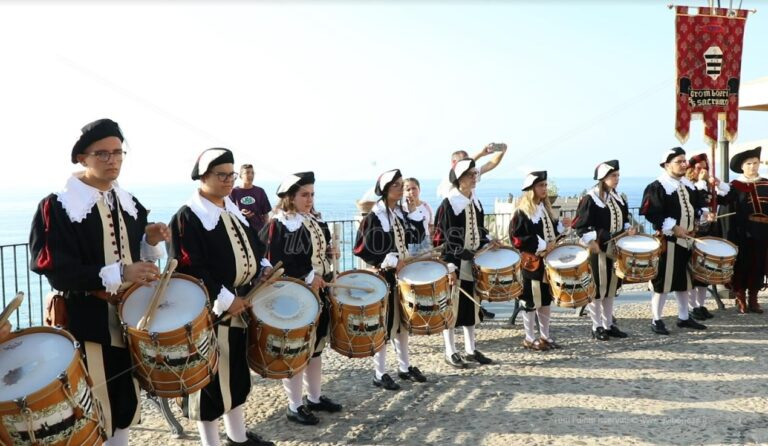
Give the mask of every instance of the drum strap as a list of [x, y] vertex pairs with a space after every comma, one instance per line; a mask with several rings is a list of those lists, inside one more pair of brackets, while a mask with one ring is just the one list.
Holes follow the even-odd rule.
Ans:
[[240, 222], [237, 218], [233, 218], [228, 212], [222, 212], [221, 216], [233, 251], [235, 255], [235, 265], [236, 271], [234, 285], [235, 288], [245, 285], [253, 278], [256, 273], [258, 262], [243, 228]]
[[404, 260], [408, 257], [408, 253], [405, 241], [405, 231], [397, 215], [392, 215], [392, 229], [394, 240], [395, 247], [399, 256], [399, 260]]
[[542, 213], [542, 217], [541, 222], [542, 220], [543, 236], [544, 240], [548, 243], [555, 241], [556, 237], [554, 229], [554, 225], [550, 217], [549, 212], [547, 212], [545, 207]]
[[[96, 204], [101, 219], [103, 231], [103, 248], [105, 264], [109, 265], [120, 261], [125, 265], [133, 264], [126, 226], [123, 218], [119, 200], [114, 197], [111, 201], [114, 209], [110, 209], [108, 204], [103, 200], [98, 200]], [[117, 313], [117, 307], [109, 302], [108, 307], [108, 324], [111, 342], [111, 346], [124, 348], [126, 347]], [[133, 284], [125, 282], [120, 286], [119, 291], [123, 291]]]
[[303, 225], [308, 231], [310, 235], [313, 250], [311, 258], [313, 268], [316, 274], [318, 274], [322, 277], [331, 271], [330, 265], [330, 261], [327, 256], [328, 245], [321, 227], [312, 217], [305, 217], [303, 220]]

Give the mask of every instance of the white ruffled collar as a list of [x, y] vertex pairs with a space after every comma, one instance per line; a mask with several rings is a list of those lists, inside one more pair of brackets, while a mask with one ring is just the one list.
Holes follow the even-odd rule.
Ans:
[[[599, 195], [599, 189], [600, 188], [596, 187], [591, 190], [588, 193], [598, 207], [604, 208], [606, 205]], [[615, 200], [620, 204], [624, 206], [624, 202], [619, 193], [618, 195], [614, 189], [608, 194]]]
[[62, 191], [56, 193], [58, 200], [67, 213], [71, 221], [78, 223], [82, 221], [91, 211], [99, 199], [104, 200], [107, 205], [111, 208], [112, 196], [109, 192], [114, 190], [118, 198], [121, 208], [135, 219], [138, 215], [136, 205], [131, 194], [119, 187], [117, 181], [113, 181], [110, 191], [103, 191], [86, 184], [81, 179], [84, 173], [78, 172], [70, 176], [65, 185]]
[[224, 198], [225, 204], [225, 208], [223, 209], [217, 206], [207, 199], [202, 196], [199, 191], [195, 191], [186, 204], [199, 219], [207, 231], [213, 230], [216, 226], [222, 214], [225, 210], [230, 214], [239, 219], [244, 226], [249, 226], [248, 222], [236, 205], [231, 200], [228, 196]]
[[743, 183], [752, 183], [763, 180], [765, 179], [758, 175], [757, 177], [752, 179], [748, 179], [745, 175], [740, 175], [736, 180]]
[[533, 214], [530, 218], [533, 224], [538, 224], [544, 216], [546, 212], [546, 210], [544, 204], [540, 202], [538, 206], [536, 208]]
[[388, 213], [393, 213], [397, 218], [404, 219], [402, 212], [399, 207], [395, 207], [393, 211], [387, 210], [384, 200], [378, 200], [374, 206], [371, 211], [379, 220], [383, 230], [386, 232], [389, 232], [391, 228], [390, 224], [390, 220], [388, 217]]
[[279, 210], [273, 217], [286, 227], [289, 232], [294, 232], [300, 228], [303, 225], [304, 221], [308, 216], [303, 214], [294, 212], [292, 213], [287, 213], [283, 210]]
[[477, 197], [474, 190], [472, 191], [470, 199], [463, 195], [457, 188], [453, 187], [450, 191], [447, 197], [451, 205], [453, 211], [455, 215], [458, 215], [465, 210], [471, 200], [478, 209], [482, 209], [480, 202]]
[[680, 183], [689, 188], [695, 190], [695, 187], [691, 181], [687, 178], [683, 177], [679, 180], [675, 179], [670, 176], [665, 172], [657, 178], [660, 183], [664, 189], [667, 195], [671, 195], [677, 191], [679, 187]]

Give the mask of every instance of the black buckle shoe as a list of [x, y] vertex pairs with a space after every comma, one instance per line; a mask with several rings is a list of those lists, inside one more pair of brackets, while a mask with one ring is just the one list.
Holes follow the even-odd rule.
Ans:
[[482, 365], [491, 364], [493, 361], [477, 350], [474, 350], [473, 354], [465, 355], [465, 359], [468, 361], [473, 361], [478, 363]]
[[468, 365], [459, 353], [454, 353], [450, 357], [445, 357], [445, 362], [450, 365], [456, 368], [467, 368]]
[[384, 374], [381, 379], [377, 379], [374, 375], [373, 382], [374, 386], [383, 388], [387, 390], [400, 390], [400, 385], [396, 383], [392, 379], [388, 374]]
[[422, 383], [427, 381], [427, 379], [418, 368], [413, 366], [409, 366], [407, 372], [398, 371], [399, 378], [403, 380], [411, 380], [417, 382]]
[[290, 409], [290, 407], [286, 408], [286, 415], [289, 420], [300, 424], [307, 425], [315, 425], [319, 423], [319, 419], [305, 406], [303, 405], [299, 406], [295, 412]]
[[702, 306], [701, 308], [700, 306], [701, 311], [707, 319], [715, 318], [714, 317], [714, 316], [706, 307]]
[[677, 326], [680, 328], [689, 328], [698, 330], [702, 330], [707, 328], [706, 326], [697, 322], [691, 318], [689, 318], [685, 320], [678, 319], [677, 322]]
[[496, 314], [487, 310], [483, 307], [482, 306], [480, 307], [482, 314], [483, 312], [483, 318], [486, 319], [494, 319]]
[[696, 307], [698, 308], [693, 308], [690, 312], [690, 316], [697, 320], [703, 320], [707, 319], [706, 315], [703, 313], [700, 307]]
[[615, 325], [611, 325], [610, 329], [605, 332], [607, 332], [609, 336], [619, 338], [627, 338], [628, 334], [622, 331]]
[[227, 438], [226, 446], [275, 446], [275, 443], [271, 441], [265, 440], [258, 435], [252, 432], [248, 431], [246, 433], [246, 441], [242, 442], [236, 442], [228, 437]]
[[325, 396], [321, 395], [319, 398], [319, 402], [316, 403], [309, 400], [307, 396], [303, 396], [303, 401], [304, 405], [311, 411], [325, 411], [330, 413], [342, 411], [342, 405], [333, 401]]
[[670, 333], [666, 328], [664, 322], [661, 320], [654, 320], [651, 325], [651, 328], [654, 333], [662, 335], [669, 335]]
[[597, 340], [605, 341], [609, 340], [609, 335], [607, 331], [602, 327], [598, 327], [597, 329], [593, 330], [592, 331], [592, 337]]

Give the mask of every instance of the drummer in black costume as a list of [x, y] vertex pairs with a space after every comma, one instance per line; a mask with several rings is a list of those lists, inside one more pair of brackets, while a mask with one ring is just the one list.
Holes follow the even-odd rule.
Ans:
[[[306, 368], [301, 372], [291, 377], [282, 380], [289, 403], [286, 413], [287, 419], [301, 424], [310, 425], [318, 424], [319, 420], [312, 412], [316, 411], [339, 412], [342, 406], [321, 394], [322, 371], [322, 353], [328, 339], [330, 326], [330, 305], [326, 283], [332, 281], [330, 234], [327, 224], [313, 213], [315, 176], [313, 172], [302, 172], [289, 176], [278, 186], [277, 195], [280, 200], [276, 208], [273, 218], [262, 230], [260, 235], [267, 246], [268, 259], [274, 266], [280, 260], [286, 276], [301, 279], [321, 297], [322, 305], [313, 354]], [[303, 384], [307, 387], [308, 395], [302, 398]]]
[[[209, 384], [201, 390], [183, 398], [182, 410], [185, 417], [196, 421], [202, 444], [208, 446], [219, 446], [218, 419], [223, 417], [228, 439], [227, 445], [256, 445], [273, 444], [246, 430], [243, 406], [247, 399], [251, 386], [250, 370], [247, 361], [247, 324], [245, 318], [250, 305], [243, 298], [253, 286], [257, 275], [271, 267], [264, 256], [264, 247], [249, 228], [249, 223], [229, 197], [238, 173], [234, 171], [234, 157], [230, 150], [222, 148], [204, 150], [198, 158], [191, 175], [192, 180], [200, 180], [200, 186], [171, 219], [172, 239], [170, 254], [179, 261], [178, 271], [199, 278], [207, 289], [216, 318], [215, 324], [220, 352], [218, 372]], [[231, 319], [223, 320], [225, 313], [231, 315]]]
[[[552, 207], [548, 199], [546, 171], [536, 171], [528, 174], [524, 180], [522, 188], [523, 193], [510, 224], [510, 239], [515, 247], [521, 251], [522, 258], [521, 263], [524, 289], [520, 299], [524, 302], [523, 315], [525, 334], [523, 347], [538, 351], [547, 350], [560, 347], [550, 335], [550, 325], [551, 305], [553, 298], [551, 288], [546, 277], [543, 259], [547, 252], [554, 249], [557, 237], [564, 231], [564, 224], [570, 225], [570, 219], [564, 217], [562, 222], [555, 219]], [[534, 312], [539, 322], [540, 337], [536, 337], [534, 331]], [[526, 270], [526, 264], [531, 265]]]
[[[678, 146], [663, 153], [660, 165], [665, 171], [652, 183], [647, 186], [644, 192], [640, 212], [662, 237], [662, 247], [664, 251], [659, 260], [657, 276], [651, 281], [654, 293], [651, 302], [652, 320], [652, 332], [663, 335], [669, 335], [661, 316], [668, 294], [674, 292], [678, 305], [677, 326], [681, 328], [706, 329], [705, 325], [699, 323], [689, 317], [688, 308], [689, 291], [694, 287], [688, 268], [698, 212], [707, 206], [706, 199], [706, 192], [698, 189], [686, 178], [687, 162], [684, 150]], [[711, 221], [715, 215], [710, 213], [706, 218]]]
[[614, 272], [614, 259], [611, 253], [616, 250], [613, 238], [625, 231], [630, 235], [634, 235], [635, 231], [629, 223], [627, 202], [616, 191], [620, 177], [618, 160], [611, 160], [599, 164], [595, 169], [594, 178], [599, 183], [583, 197], [578, 206], [574, 227], [581, 240], [591, 251], [590, 262], [596, 289], [596, 295], [588, 305], [590, 316], [592, 320], [592, 336], [598, 340], [608, 340], [611, 336], [621, 338], [628, 337], [613, 322], [613, 312], [614, 300], [621, 285], [621, 281]]
[[[389, 290], [386, 319], [387, 327], [387, 339], [391, 339], [398, 358], [399, 369], [398, 375], [401, 379], [424, 383], [427, 379], [418, 368], [410, 365], [409, 358], [409, 332], [401, 326], [400, 313], [399, 292], [396, 274], [404, 265], [404, 260], [408, 257], [407, 246], [409, 242], [406, 229], [405, 216], [399, 205], [403, 195], [403, 181], [401, 173], [397, 168], [380, 174], [375, 187], [376, 196], [381, 197], [360, 224], [353, 253], [378, 272], [387, 282]], [[373, 357], [375, 369], [373, 385], [389, 390], [399, 390], [400, 386], [386, 373], [386, 343]]]
[[53, 288], [63, 292], [69, 322], [68, 329], [79, 343], [84, 356], [86, 368], [94, 383], [93, 394], [102, 404], [108, 445], [127, 445], [130, 427], [140, 421], [139, 387], [130, 372], [132, 365], [117, 315], [117, 308], [126, 290], [135, 283], [147, 285], [157, 279], [159, 271], [154, 262], [164, 254], [160, 241], [169, 239], [170, 233], [165, 223], [147, 224], [148, 212], [136, 198], [117, 184], [125, 154], [123, 147], [124, 136], [117, 123], [109, 119], [101, 119], [85, 126], [71, 153], [71, 162], [83, 166], [85, 170], [70, 176], [62, 190], [42, 200], [34, 217], [30, 237], [31, 270], [45, 276]]
[[459, 269], [459, 285], [466, 294], [462, 293], [458, 296], [458, 308], [454, 325], [463, 327], [465, 344], [465, 356], [460, 355], [456, 350], [453, 327], [443, 330], [445, 345], [445, 362], [458, 368], [467, 368], [466, 360], [488, 365], [493, 361], [475, 348], [475, 325], [481, 321], [480, 308], [477, 300], [470, 300], [470, 296], [474, 299], [474, 284], [473, 270], [475, 252], [489, 243], [488, 232], [484, 226], [484, 214], [482, 206], [474, 192], [479, 172], [473, 159], [465, 159], [457, 162], [448, 174], [452, 187], [436, 212], [433, 242], [435, 246], [443, 246], [442, 259], [450, 265], [452, 270]]

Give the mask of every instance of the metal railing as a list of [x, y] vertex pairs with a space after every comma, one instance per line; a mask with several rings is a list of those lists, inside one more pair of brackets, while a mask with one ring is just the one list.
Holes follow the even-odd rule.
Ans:
[[[31, 260], [27, 243], [0, 246], [0, 283], [2, 294], [2, 307], [5, 307], [18, 291], [23, 291], [26, 295], [25, 301], [21, 308], [12, 316], [11, 321], [15, 327], [22, 328], [37, 325], [42, 325], [44, 314], [44, 303], [45, 297], [52, 289], [45, 278], [30, 271], [29, 266]], [[339, 228], [340, 253], [340, 270], [344, 271], [361, 267], [359, 262], [352, 252], [361, 218], [347, 220], [336, 220], [328, 222], [330, 226]], [[512, 214], [485, 214], [485, 226], [494, 237], [508, 242], [508, 232]], [[651, 233], [652, 229], [648, 223], [638, 215], [638, 208], [631, 208], [630, 211], [635, 221], [641, 225], [641, 232]], [[562, 216], [574, 217], [575, 209], [559, 210]]]

